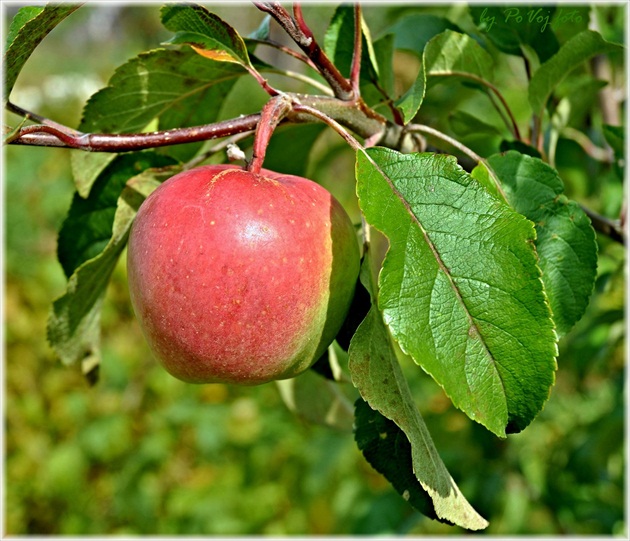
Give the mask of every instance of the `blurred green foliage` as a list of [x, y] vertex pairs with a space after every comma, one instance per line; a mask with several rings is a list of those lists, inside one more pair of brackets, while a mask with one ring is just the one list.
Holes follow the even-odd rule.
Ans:
[[[453, 534], [463, 531], [430, 520], [413, 511], [363, 459], [350, 434], [304, 423], [288, 412], [273, 384], [248, 388], [188, 385], [171, 378], [153, 361], [130, 310], [123, 262], [116, 269], [103, 313], [103, 360], [99, 383], [90, 389], [79, 372], [58, 365], [45, 341], [45, 326], [50, 304], [65, 288], [64, 274], [56, 260], [56, 233], [73, 196], [68, 150], [16, 147], [5, 148], [5, 276], [5, 535], [195, 534], [202, 535]], [[454, 408], [435, 383], [409, 363], [403, 365], [442, 458], [464, 494], [490, 523], [485, 535], [625, 535], [624, 371], [625, 367], [625, 248], [599, 236], [599, 274], [595, 294], [584, 318], [561, 343], [556, 386], [542, 414], [522, 433], [501, 441]], [[47, 38], [18, 79], [16, 103], [73, 126], [79, 122], [81, 106], [89, 94], [104, 83], [118, 64], [165, 39], [156, 8], [99, 5], [82, 8]], [[561, 139], [555, 159], [570, 196], [613, 218], [618, 213], [623, 191], [619, 173], [586, 156], [574, 141]], [[316, 142], [309, 174], [333, 191], [350, 208], [354, 202], [352, 154], [327, 135]], [[428, 94], [423, 110], [431, 112], [424, 122], [445, 126], [454, 101], [479, 116], [489, 107], [472, 89], [442, 86]], [[376, 35], [409, 7], [377, 7], [367, 19]], [[306, 6], [305, 15], [320, 36], [333, 8]], [[511, 68], [504, 68], [497, 79], [521, 119]], [[461, 26], [470, 24], [460, 6], [444, 6], [427, 11], [449, 16]], [[471, 136], [464, 141], [478, 152], [493, 151], [499, 139]], [[254, 9], [252, 20], [225, 15], [243, 34], [254, 29], [261, 18]], [[619, 19], [603, 9], [597, 13], [606, 33], [619, 34]], [[403, 57], [397, 71], [414, 73], [413, 59]]]

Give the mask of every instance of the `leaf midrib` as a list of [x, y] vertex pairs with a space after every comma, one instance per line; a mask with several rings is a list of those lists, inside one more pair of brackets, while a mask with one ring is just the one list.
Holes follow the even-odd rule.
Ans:
[[491, 361], [502, 387], [504, 396], [507, 396], [506, 387], [500, 372], [497, 368], [497, 363], [487, 345], [484, 337], [477, 325], [448, 269], [427, 232], [416, 216], [411, 206], [402, 195], [390, 178], [366, 152], [365, 155], [367, 158], [385, 179], [393, 193], [401, 202], [412, 219], [417, 225], [421, 232], [425, 241], [431, 250], [437, 262], [440, 269], [444, 272], [455, 295], [457, 300], [463, 308], [469, 323], [469, 328], [473, 327], [480, 341], [487, 356]]

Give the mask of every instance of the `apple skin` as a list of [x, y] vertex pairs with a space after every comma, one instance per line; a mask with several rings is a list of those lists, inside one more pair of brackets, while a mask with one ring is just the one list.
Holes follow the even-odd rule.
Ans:
[[127, 262], [130, 297], [138, 321], [151, 350], [167, 371], [177, 378], [190, 383], [224, 383], [254, 385], [293, 377], [309, 368], [324, 352], [335, 337], [348, 312], [359, 271], [359, 248], [353, 225], [342, 206], [327, 190], [310, 180], [263, 169], [257, 175], [235, 165], [209, 165], [179, 173], [159, 186], [141, 205], [130, 233]]

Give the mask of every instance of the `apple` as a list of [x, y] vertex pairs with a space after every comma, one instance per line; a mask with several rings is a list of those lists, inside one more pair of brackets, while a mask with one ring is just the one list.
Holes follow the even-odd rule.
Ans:
[[161, 184], [141, 205], [130, 232], [127, 263], [130, 298], [142, 331], [153, 353], [169, 373], [186, 382], [254, 385], [295, 376], [309, 368], [325, 351], [340, 329], [350, 306], [359, 270], [359, 247], [353, 225], [340, 203], [325, 189], [311, 180], [261, 169], [258, 175], [235, 165], [209, 165], [179, 173]]

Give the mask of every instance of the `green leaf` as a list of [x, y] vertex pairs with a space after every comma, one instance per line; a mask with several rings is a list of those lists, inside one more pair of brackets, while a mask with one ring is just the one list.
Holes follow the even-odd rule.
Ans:
[[80, 130], [85, 131], [99, 131], [111, 133], [142, 132], [154, 119], [159, 118], [159, 129], [169, 129], [211, 122], [216, 119], [223, 100], [238, 77], [245, 73], [239, 66], [205, 60], [189, 50], [173, 50], [157, 49], [137, 56], [118, 68], [104, 89], [100, 90], [90, 98], [84, 110]]
[[244, 66], [251, 65], [246, 45], [243, 39], [234, 28], [201, 5], [191, 4], [171, 4], [161, 7], [161, 22], [169, 30], [177, 34], [168, 43], [175, 44], [189, 44], [201, 55], [216, 61], [236, 62]]
[[399, 98], [395, 101], [395, 105], [402, 115], [405, 124], [411, 122], [419, 110], [423, 102], [426, 90], [426, 77], [424, 65], [424, 60], [422, 60], [420, 70], [416, 79], [411, 87]]
[[426, 45], [432, 38], [446, 30], [460, 31], [459, 27], [445, 18], [429, 14], [415, 14], [402, 17], [394, 26], [386, 31], [395, 35], [394, 45], [396, 49], [409, 51], [414, 53], [421, 57]]
[[[349, 352], [349, 365], [352, 381], [369, 407], [358, 401], [356, 405], [355, 436], [358, 445], [371, 465], [385, 476], [399, 493], [415, 508], [428, 516], [473, 530], [485, 528], [488, 524], [469, 504], [449, 474], [437, 451], [424, 421], [414, 403], [410, 390], [399, 365], [382, 318], [377, 308], [373, 306], [351, 340]], [[370, 270], [365, 262], [362, 269], [362, 278], [368, 287]]]
[[453, 157], [429, 154], [404, 155], [381, 147], [358, 153], [357, 170], [359, 203], [368, 222], [389, 237], [390, 248], [380, 273], [378, 303], [387, 325], [404, 352], [408, 354], [443, 387], [455, 406], [499, 436], [524, 429], [542, 408], [554, 381], [556, 348], [556, 337], [549, 307], [543, 288], [534, 245], [535, 225], [491, 195], [458, 165]]
[[[293, 379], [281, 380], [276, 382], [282, 398], [289, 410], [309, 422], [323, 425], [347, 432], [351, 430], [353, 425], [352, 402], [342, 388], [342, 384], [329, 380], [312, 370], [308, 370]], [[350, 387], [355, 394], [354, 388]], [[350, 386], [346, 382], [346, 387]]]
[[614, 126], [606, 124], [603, 127], [603, 133], [607, 142], [613, 150], [617, 158], [623, 157], [625, 150], [625, 135], [623, 126]]
[[400, 110], [406, 123], [411, 121], [418, 111], [424, 99], [427, 84], [431, 78], [436, 78], [449, 76], [463, 78], [479, 83], [492, 78], [494, 61], [491, 56], [475, 41], [467, 35], [458, 33], [451, 30], [446, 30], [440, 34], [432, 38], [423, 48], [420, 71], [413, 85], [395, 103], [396, 107]]
[[[376, 410], [372, 409], [367, 402], [359, 398], [355, 403], [355, 440], [359, 449], [363, 454], [369, 464], [389, 481], [397, 492], [415, 509], [429, 518], [450, 524], [455, 522], [437, 516], [431, 497], [423, 487], [414, 473], [411, 443], [402, 430], [393, 422]], [[425, 454], [430, 454], [429, 448]]]
[[47, 337], [52, 348], [63, 363], [69, 365], [81, 363], [85, 373], [93, 373], [100, 360], [100, 319], [101, 309], [109, 279], [126, 244], [132, 222], [139, 207], [149, 193], [163, 180], [173, 174], [149, 169], [130, 179], [118, 199], [110, 240], [100, 254], [82, 263], [74, 272], [69, 280], [66, 292], [54, 302], [47, 324]]
[[306, 175], [311, 152], [316, 140], [324, 130], [324, 126], [320, 124], [300, 124], [277, 129], [274, 133], [269, 144], [265, 157], [264, 167], [271, 170], [293, 175], [302, 176]]
[[94, 184], [88, 198], [83, 198], [76, 192], [67, 216], [60, 230], [57, 251], [59, 260], [67, 277], [70, 277], [78, 266], [101, 253], [110, 240], [118, 199], [128, 179], [151, 167], [163, 167], [176, 163], [170, 158], [150, 151], [118, 155], [103, 171]]
[[270, 28], [271, 16], [267, 14], [263, 19], [261, 23], [258, 28], [248, 35], [247, 38], [259, 40], [268, 40], [270, 37]]
[[597, 263], [597, 247], [595, 233], [587, 216], [578, 205], [564, 196], [564, 185], [557, 172], [542, 160], [521, 154], [513, 150], [503, 154], [492, 155], [487, 161], [502, 183], [504, 191], [511, 206], [536, 224], [537, 239], [536, 244], [544, 284], [549, 300], [557, 330], [560, 335], [566, 334], [585, 312], [595, 283]]
[[[349, 77], [354, 53], [354, 6], [342, 3], [336, 10], [327, 29], [324, 39], [324, 50], [344, 77]], [[380, 72], [385, 73], [385, 69], [381, 70], [378, 64], [378, 57], [382, 58], [392, 54], [392, 50], [383, 49], [377, 56], [367, 25], [362, 18], [362, 51], [360, 75], [360, 90], [363, 98], [370, 106], [384, 99], [383, 93], [379, 89], [386, 88], [380, 82]], [[388, 42], [386, 41], [380, 44], [387, 46]]]
[[496, 136], [501, 134], [501, 130], [496, 126], [487, 123], [476, 116], [461, 110], [457, 110], [449, 115], [449, 124], [454, 133], [460, 137], [471, 135]]
[[491, 80], [494, 66], [494, 61], [488, 52], [483, 49], [476, 41], [467, 35], [458, 33], [449, 29], [428, 41], [424, 51], [424, 63], [427, 78], [431, 77], [454, 76], [474, 79]]
[[[202, 125], [216, 121], [224, 101], [237, 79], [246, 72], [236, 64], [209, 61], [190, 50], [171, 50], [159, 49], [138, 55], [118, 68], [104, 89], [100, 90], [90, 98], [84, 109], [80, 130], [86, 132], [109, 133], [142, 133], [149, 126], [162, 130]], [[77, 190], [82, 197], [86, 197], [93, 183], [103, 169], [115, 157], [111, 154], [75, 153], [72, 158]], [[190, 158], [197, 151], [201, 143], [169, 147], [160, 151], [183, 161]]]
[[36, 7], [30, 6], [21, 8], [13, 18], [7, 34], [3, 63], [4, 71], [4, 98], [6, 103], [20, 72], [30, 56], [45, 36], [70, 14], [79, 8], [81, 4], [49, 4], [44, 7]]
[[553, 18], [556, 11], [555, 7], [537, 5], [500, 5], [488, 6], [474, 5], [469, 8], [475, 23], [490, 39], [499, 50], [512, 55], [523, 56], [523, 46], [529, 46], [535, 51], [542, 63], [558, 51], [559, 45], [552, 27]]
[[533, 75], [529, 85], [528, 94], [529, 103], [535, 113], [541, 115], [544, 108], [555, 87], [574, 69], [593, 56], [624, 49], [621, 45], [616, 44], [605, 41], [598, 32], [587, 30], [578, 34], [565, 43], [558, 52], [543, 64]]

